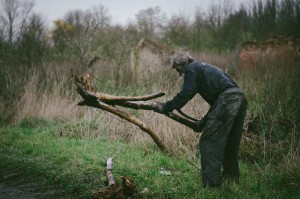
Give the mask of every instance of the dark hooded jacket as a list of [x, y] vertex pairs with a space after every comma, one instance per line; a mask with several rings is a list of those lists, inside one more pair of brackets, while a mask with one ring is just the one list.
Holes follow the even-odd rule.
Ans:
[[211, 107], [218, 98], [221, 93], [230, 88], [238, 87], [237, 83], [228, 75], [218, 68], [212, 65], [203, 62], [195, 61], [186, 66], [184, 73], [184, 82], [181, 91], [171, 100], [165, 103], [164, 108], [164, 112], [170, 112], [175, 109], [179, 109], [181, 108], [198, 93], [202, 96], [202, 97]]

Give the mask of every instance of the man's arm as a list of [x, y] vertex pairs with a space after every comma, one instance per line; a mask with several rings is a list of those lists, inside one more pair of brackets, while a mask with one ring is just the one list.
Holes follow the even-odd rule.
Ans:
[[166, 102], [163, 106], [164, 112], [166, 113], [170, 112], [175, 109], [179, 109], [183, 107], [186, 103], [194, 97], [198, 91], [196, 83], [196, 75], [194, 71], [190, 70], [186, 70], [185, 72], [184, 81], [181, 91], [171, 100]]

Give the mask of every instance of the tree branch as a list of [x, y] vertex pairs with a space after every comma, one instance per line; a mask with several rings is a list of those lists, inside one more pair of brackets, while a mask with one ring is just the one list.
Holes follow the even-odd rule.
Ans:
[[[134, 101], [145, 101], [157, 98], [165, 95], [166, 94], [162, 92], [158, 92], [153, 94], [142, 96], [118, 96], [112, 95], [96, 92], [92, 92], [85, 89], [86, 93], [89, 95], [97, 97], [100, 100], [104, 102], [109, 102], [109, 104], [116, 102]], [[78, 83], [76, 80], [75, 83], [78, 86], [76, 87], [81, 86], [81, 83]]]
[[77, 85], [77, 91], [83, 98], [85, 100], [77, 104], [82, 106], [85, 105], [101, 109], [107, 111], [116, 115], [138, 126], [138, 127], [149, 135], [160, 149], [163, 152], [167, 152], [167, 150], [164, 144], [159, 138], [154, 131], [145, 125], [142, 121], [135, 117], [122, 110], [118, 109], [118, 108], [111, 105], [105, 103], [98, 99], [96, 96], [92, 95], [82, 87], [78, 84]]
[[[124, 111], [117, 108], [116, 105], [123, 107], [135, 109], [150, 110], [156, 111], [157, 106], [157, 102], [145, 102], [145, 101], [157, 98], [166, 94], [161, 92], [143, 96], [117, 96], [100, 93], [95, 91], [92, 86], [89, 77], [87, 73], [80, 78], [72, 72], [72, 76], [77, 87], [77, 92], [82, 96], [83, 100], [77, 104], [80, 105], [85, 105], [101, 109], [107, 111], [116, 115], [136, 125], [150, 136], [162, 152], [168, 152], [164, 144], [153, 130], [145, 125], [142, 121]], [[179, 110], [180, 115], [174, 113], [170, 113], [166, 114], [166, 116], [190, 128], [195, 129], [197, 128], [197, 120], [190, 117], [188, 117]]]

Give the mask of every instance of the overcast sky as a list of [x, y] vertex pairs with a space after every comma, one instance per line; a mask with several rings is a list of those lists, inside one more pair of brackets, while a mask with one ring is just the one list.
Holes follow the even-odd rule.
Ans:
[[[111, 17], [112, 23], [117, 24], [126, 24], [130, 21], [135, 21], [135, 16], [140, 10], [144, 10], [152, 7], [159, 6], [162, 12], [170, 16], [181, 13], [186, 13], [191, 12], [192, 15], [195, 7], [201, 7], [205, 11], [210, 5], [220, 3], [224, 3], [224, 0], [34, 0], [35, 3], [33, 11], [42, 14], [45, 18], [49, 25], [55, 20], [63, 17], [68, 11], [75, 10], [80, 10], [85, 11], [95, 6], [101, 5], [108, 10], [108, 13]], [[253, 0], [229, 0], [237, 7], [239, 7], [240, 3], [249, 4]]]

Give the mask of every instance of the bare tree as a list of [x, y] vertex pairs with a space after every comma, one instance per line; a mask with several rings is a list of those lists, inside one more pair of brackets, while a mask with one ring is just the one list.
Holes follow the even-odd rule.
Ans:
[[41, 16], [37, 14], [33, 14], [28, 18], [28, 22], [26, 26], [23, 31], [21, 38], [18, 45], [18, 53], [20, 57], [28, 66], [32, 66], [37, 63], [41, 63], [48, 45], [47, 44], [46, 29]]
[[2, 36], [9, 44], [13, 45], [13, 44], [18, 42], [26, 25], [26, 22], [31, 11], [34, 5], [35, 4], [31, 1], [10, 0], [3, 0], [1, 1], [2, 7], [1, 5], [2, 9], [0, 17], [1, 17], [0, 26], [1, 26]]
[[224, 31], [223, 26], [224, 23], [233, 11], [233, 5], [230, 0], [225, 0], [223, 4], [224, 5], [218, 4], [220, 5], [212, 4], [208, 12], [207, 19], [207, 27], [209, 31], [213, 41], [215, 42], [214, 46], [218, 46], [217, 47], [219, 53], [222, 49], [223, 45], [226, 40]]
[[101, 35], [101, 33], [105, 28], [109, 26], [110, 21], [110, 17], [107, 13], [107, 10], [101, 5], [98, 6], [86, 11], [77, 10], [68, 12], [65, 16], [63, 20], [59, 20], [55, 28], [52, 33], [57, 42], [63, 43], [64, 46], [69, 50], [76, 53], [79, 59], [80, 65], [86, 62], [85, 57], [90, 54], [94, 45], [93, 45], [96, 36]]
[[147, 8], [149, 9], [138, 11], [140, 12], [136, 15], [137, 23], [139, 30], [146, 36], [152, 37], [153, 36], [159, 36], [159, 34], [162, 28], [163, 27], [167, 17], [166, 16], [163, 12], [162, 14], [161, 11], [160, 7], [155, 7], [153, 8]]

